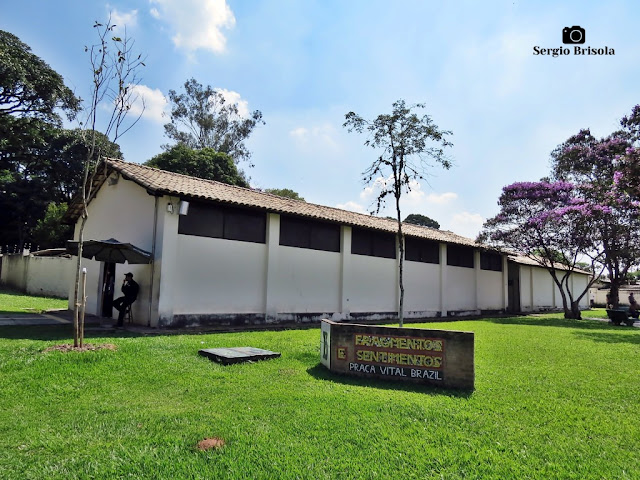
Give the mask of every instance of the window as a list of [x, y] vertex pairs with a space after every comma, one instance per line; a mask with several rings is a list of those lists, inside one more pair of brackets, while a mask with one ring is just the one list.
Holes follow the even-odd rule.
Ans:
[[439, 252], [440, 248], [439, 243], [432, 241], [411, 237], [405, 237], [405, 259], [408, 261], [413, 261], [426, 263], [439, 264]]
[[482, 271], [483, 270], [488, 270], [502, 272], [502, 266], [503, 264], [501, 255], [496, 253], [486, 252], [481, 252], [480, 261]]
[[469, 268], [474, 268], [474, 252], [473, 248], [463, 246], [448, 244], [447, 247], [447, 265], [452, 266], [462, 267]]
[[280, 221], [280, 245], [333, 252], [340, 252], [340, 225], [301, 218], [281, 216]]
[[246, 209], [194, 202], [190, 202], [188, 215], [180, 215], [179, 220], [178, 234], [216, 238], [220, 238], [258, 243], [265, 243], [266, 237], [266, 213]]
[[354, 254], [372, 256], [386, 258], [396, 258], [396, 248], [395, 235], [387, 233], [357, 228], [352, 228], [352, 238], [351, 253]]

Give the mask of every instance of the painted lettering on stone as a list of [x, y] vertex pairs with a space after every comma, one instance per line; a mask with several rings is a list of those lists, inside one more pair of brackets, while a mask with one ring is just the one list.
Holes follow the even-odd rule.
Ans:
[[440, 339], [400, 336], [392, 336], [361, 334], [354, 334], [354, 347], [355, 361], [349, 365], [349, 371], [387, 376], [416, 378], [443, 381], [443, 370], [445, 341]]

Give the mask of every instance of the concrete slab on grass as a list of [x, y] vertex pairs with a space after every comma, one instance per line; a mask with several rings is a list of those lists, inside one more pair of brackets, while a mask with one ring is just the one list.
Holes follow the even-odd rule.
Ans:
[[203, 349], [199, 350], [199, 354], [208, 358], [213, 361], [226, 365], [251, 361], [263, 360], [281, 357], [280, 353], [252, 347], [234, 347], [232, 348], [225, 348]]

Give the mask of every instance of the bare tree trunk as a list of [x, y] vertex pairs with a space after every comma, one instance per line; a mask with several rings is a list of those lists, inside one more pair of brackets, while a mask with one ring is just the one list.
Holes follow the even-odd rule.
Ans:
[[404, 319], [404, 290], [403, 275], [404, 253], [404, 241], [402, 229], [401, 215], [399, 202], [401, 198], [396, 194], [396, 205], [398, 228], [397, 236], [398, 240], [399, 260], [399, 283], [400, 295], [398, 311], [399, 323], [399, 327], [403, 327]]

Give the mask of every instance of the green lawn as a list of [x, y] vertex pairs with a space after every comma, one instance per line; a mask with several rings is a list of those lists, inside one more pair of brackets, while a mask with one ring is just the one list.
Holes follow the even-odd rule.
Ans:
[[[467, 393], [360, 380], [330, 374], [319, 363], [319, 329], [264, 332], [163, 336], [133, 336], [125, 332], [119, 336], [87, 339], [92, 343], [115, 343], [118, 350], [81, 353], [41, 352], [49, 345], [71, 341], [68, 327], [0, 328], [0, 479], [85, 479], [90, 478], [209, 479], [403, 479], [456, 478], [499, 479], [635, 479], [640, 478], [640, 329], [613, 326], [593, 320], [567, 321], [552, 315], [427, 324], [419, 326], [476, 332], [476, 391]], [[263, 362], [223, 367], [197, 355], [198, 348], [253, 346], [282, 352], [282, 358]], [[216, 435], [227, 441], [223, 449], [202, 452], [194, 448], [199, 440]], [[602, 309], [589, 315], [603, 316]]]
[[31, 296], [4, 288], [0, 288], [0, 314], [15, 313], [40, 313], [47, 310], [54, 309], [64, 309], [68, 308], [68, 301], [65, 299], [46, 297]]

